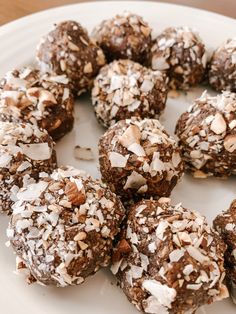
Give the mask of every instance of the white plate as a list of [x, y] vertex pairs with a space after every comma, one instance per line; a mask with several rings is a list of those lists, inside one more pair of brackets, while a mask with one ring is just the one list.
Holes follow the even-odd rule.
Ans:
[[[67, 6], [41, 12], [10, 23], [0, 28], [0, 73], [1, 77], [9, 69], [33, 62], [35, 47], [41, 35], [48, 32], [54, 22], [69, 19], [75, 19], [90, 30], [103, 19], [109, 18], [118, 13], [128, 10], [142, 15], [158, 33], [165, 27], [175, 25], [187, 25], [196, 28], [210, 50], [229, 37], [236, 35], [236, 21], [216, 14], [180, 6], [148, 2], [116, 2], [85, 3]], [[76, 314], [80, 313], [87, 314], [133, 314], [137, 312], [133, 306], [128, 302], [120, 289], [116, 287], [114, 279], [108, 270], [103, 270], [87, 280], [82, 286], [61, 289], [55, 288], [47, 288], [36, 285], [28, 286], [20, 276], [16, 276], [13, 272], [15, 266], [14, 257], [11, 250], [6, 248], [4, 244], [6, 240], [5, 231], [8, 219], [1, 215], [0, 220], [1, 235], [0, 240], [0, 314], [26, 314], [30, 313], [37, 314]], [[184, 206], [197, 210], [208, 217], [209, 222], [223, 209], [227, 208], [235, 196], [235, 179], [231, 178], [226, 181], [215, 179], [198, 180], [186, 175], [182, 181], [174, 190], [172, 196], [173, 203], [182, 202]], [[73, 159], [73, 149], [76, 144], [92, 148], [97, 157], [97, 141], [103, 130], [96, 121], [90, 101], [87, 96], [82, 96], [76, 103], [76, 121], [74, 130], [57, 144], [58, 160], [60, 164], [69, 164], [86, 170], [94, 176], [98, 177], [97, 162], [84, 162]], [[178, 115], [185, 110], [194, 98], [203, 91], [200, 87], [177, 99], [168, 100], [167, 108], [161, 120], [172, 135]], [[197, 313], [218, 314], [226, 313], [231, 314], [235, 313], [235, 308], [229, 299], [200, 309]]]

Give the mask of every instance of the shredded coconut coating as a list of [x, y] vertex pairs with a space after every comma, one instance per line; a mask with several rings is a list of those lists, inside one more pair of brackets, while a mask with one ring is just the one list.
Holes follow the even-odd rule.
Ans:
[[180, 151], [174, 139], [168, 135], [158, 120], [152, 119], [147, 119], [141, 120], [134, 118], [125, 120], [118, 122], [107, 131], [101, 138], [99, 144], [99, 159], [102, 178], [114, 192], [125, 200], [129, 200], [138, 198], [151, 197], [169, 196], [172, 190], [182, 175], [184, 170], [184, 166], [180, 156]]
[[167, 96], [167, 80], [165, 75], [158, 71], [153, 71], [141, 65], [130, 60], [117, 60], [119, 61], [114, 61], [101, 69], [99, 74], [94, 81], [94, 86], [92, 92], [92, 100], [95, 112], [96, 115], [100, 123], [106, 127], [113, 125], [117, 121], [130, 118], [134, 116], [142, 118], [155, 118], [159, 117], [160, 113], [164, 110]]
[[18, 123], [0, 122], [0, 204], [0, 211], [9, 214], [11, 213], [11, 206], [16, 199], [16, 195], [20, 187], [26, 186], [39, 178], [40, 173], [50, 173], [57, 167], [56, 157], [56, 153], [54, 149], [54, 143], [46, 131], [41, 130], [36, 126], [26, 123]]
[[155, 40], [151, 50], [151, 56], [152, 68], [155, 70], [159, 70], [165, 72], [170, 79], [169, 83], [170, 89], [180, 89], [187, 90], [192, 86], [197, 85], [203, 81], [206, 68], [207, 56], [205, 46], [198, 34], [189, 27], [171, 27], [164, 30]]
[[124, 216], [124, 209], [119, 199], [104, 185], [100, 181], [94, 180], [83, 172], [71, 167], [57, 169], [50, 178], [43, 178], [37, 183], [20, 190], [17, 194], [18, 201], [13, 205], [13, 213], [7, 233], [13, 248], [17, 255], [21, 259], [35, 279], [40, 283], [46, 285], [55, 285], [59, 287], [81, 284], [89, 276], [95, 273], [102, 267], [109, 265], [112, 247], [112, 242], [119, 231], [119, 226]]
[[196, 212], [183, 208], [181, 204], [171, 207], [169, 199], [162, 198], [158, 201], [152, 200], [144, 200], [131, 207], [121, 239], [114, 251], [112, 271], [117, 277], [121, 287], [128, 298], [139, 310], [145, 313], [160, 314], [170, 313], [175, 314], [194, 313], [201, 306], [228, 297], [228, 291], [223, 282], [225, 275], [224, 264], [224, 257], [225, 245], [217, 233], [211, 229], [204, 217]]
[[68, 85], [69, 82], [65, 75], [57, 76], [52, 76], [48, 74], [40, 74], [40, 71], [31, 67], [25, 67], [19, 70], [9, 71], [1, 81], [0, 84], [0, 120], [4, 121], [23, 122], [29, 122], [37, 125], [41, 128], [47, 130], [54, 140], [58, 140], [72, 129], [74, 120], [73, 113], [74, 105], [74, 101]]
[[117, 15], [111, 19], [105, 20], [92, 31], [92, 36], [99, 45], [103, 50], [105, 54], [108, 61], [110, 62], [116, 59], [129, 59], [138, 62], [138, 63], [148, 65], [150, 62], [150, 52], [152, 43], [152, 39], [151, 34], [152, 30], [148, 24], [148, 23], [143, 20], [143, 18], [135, 14], [128, 12], [124, 12], [123, 14]]
[[228, 92], [224, 92], [216, 96], [211, 96], [205, 92], [197, 99], [187, 112], [183, 113], [179, 119], [176, 126], [176, 133], [179, 138], [179, 144], [182, 151], [182, 156], [186, 163], [186, 169], [188, 169], [192, 172], [194, 176], [204, 178], [208, 176], [228, 177], [236, 172], [236, 98], [236, 94]]
[[70, 81], [73, 88], [74, 93], [78, 95], [90, 89], [93, 83], [93, 79], [97, 74], [99, 70], [106, 62], [103, 52], [88, 35], [87, 30], [78, 23], [74, 21], [65, 21], [55, 25], [54, 29], [42, 38], [37, 48], [37, 57], [41, 70], [51, 73], [54, 75], [66, 75]]
[[231, 293], [231, 296], [235, 304], [236, 302], [236, 199], [231, 204], [229, 209], [223, 212], [216, 217], [213, 223], [214, 228], [218, 231], [221, 236], [227, 247], [225, 254], [225, 259], [226, 277], [228, 286]]
[[209, 71], [208, 75], [210, 84], [215, 90], [220, 91], [225, 90], [235, 92], [236, 90], [236, 38], [231, 38], [233, 39], [229, 39], [214, 51], [209, 66]]

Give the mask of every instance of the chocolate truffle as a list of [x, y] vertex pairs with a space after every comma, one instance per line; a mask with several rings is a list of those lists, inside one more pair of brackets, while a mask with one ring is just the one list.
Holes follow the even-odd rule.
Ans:
[[234, 303], [236, 303], [236, 200], [234, 200], [230, 206], [230, 208], [217, 216], [213, 222], [214, 228], [218, 231], [221, 236], [227, 247], [225, 254], [225, 259], [226, 277], [228, 286]]
[[105, 63], [105, 58], [102, 50], [90, 39], [86, 30], [78, 23], [74, 21], [65, 21], [55, 25], [54, 29], [46, 36], [41, 39], [37, 49], [37, 58], [42, 71], [44, 71], [58, 75], [65, 74], [69, 79], [74, 91], [78, 95], [92, 87], [93, 79], [97, 74], [99, 70]]
[[209, 65], [209, 74], [208, 72], [210, 86], [211, 85], [215, 90], [220, 91], [225, 90], [235, 92], [236, 90], [236, 38], [228, 40], [217, 49], [214, 52]]
[[73, 114], [74, 106], [74, 101], [68, 85], [68, 80], [64, 75], [58, 76], [51, 76], [48, 74], [41, 75], [39, 70], [29, 67], [25, 67], [19, 70], [14, 70], [7, 73], [0, 83], [0, 120], [4, 121], [25, 122], [29, 122], [37, 125], [41, 128], [47, 130], [54, 140], [58, 140], [72, 129], [74, 120]]
[[110, 62], [116, 59], [130, 59], [139, 63], [148, 65], [150, 61], [150, 52], [152, 41], [151, 34], [152, 30], [149, 26], [143, 19], [143, 18], [135, 14], [128, 12], [126, 12], [104, 21], [93, 30], [92, 36], [103, 50], [105, 54], [108, 61]]
[[54, 172], [51, 177], [42, 179], [37, 183], [20, 190], [17, 194], [18, 201], [13, 205], [13, 212], [7, 233], [12, 246], [16, 253], [30, 271], [33, 277], [41, 284], [62, 287], [80, 284], [89, 276], [95, 273], [102, 267], [108, 266], [110, 260], [113, 240], [117, 233], [124, 214], [124, 209], [119, 199], [104, 185], [98, 181], [93, 179], [79, 170], [72, 168], [60, 169]]
[[211, 96], [205, 92], [204, 92], [200, 98], [196, 100], [189, 110], [181, 115], [177, 123], [176, 130], [176, 134], [178, 135], [180, 147], [182, 151], [182, 156], [186, 163], [186, 168], [192, 172], [195, 177], [204, 177], [208, 176], [227, 177], [236, 172], [236, 94], [228, 92], [224, 92], [217, 96]]
[[194, 313], [201, 306], [228, 297], [228, 291], [223, 282], [225, 276], [224, 263], [224, 257], [225, 245], [217, 233], [211, 229], [204, 217], [196, 212], [183, 208], [181, 204], [172, 207], [166, 198], [158, 201], [152, 200], [144, 200], [131, 207], [127, 221], [127, 226], [114, 254], [112, 270], [117, 277], [121, 287], [128, 298], [141, 312], [154, 314], [167, 313], [177, 314]]
[[167, 80], [165, 75], [158, 71], [154, 71], [130, 60], [117, 60], [119, 61], [114, 61], [101, 69], [99, 74], [94, 81], [94, 87], [92, 91], [92, 100], [94, 107], [95, 113], [100, 123], [107, 127], [111, 126], [117, 121], [129, 118], [132, 116], [143, 118], [157, 118], [163, 110], [164, 110], [167, 96]]
[[203, 80], [206, 68], [207, 56], [204, 44], [196, 32], [187, 27], [171, 27], [164, 30], [155, 40], [151, 52], [152, 55], [151, 60], [153, 69], [156, 70], [164, 71], [170, 79], [169, 83], [170, 89], [182, 89], [186, 90], [193, 86], [198, 84]]
[[51, 173], [56, 167], [56, 154], [54, 148], [54, 144], [51, 138], [45, 130], [41, 130], [36, 126], [26, 123], [0, 122], [0, 201], [0, 211], [8, 214], [11, 213], [11, 206], [16, 199], [16, 194], [20, 187], [24, 187], [38, 179], [39, 179], [40, 173]]
[[110, 189], [125, 200], [130, 200], [138, 198], [168, 196], [182, 175], [184, 168], [180, 155], [180, 151], [174, 139], [170, 137], [158, 120], [152, 119], [147, 119], [141, 120], [133, 118], [120, 121], [108, 129], [106, 133], [101, 138], [99, 144], [99, 159], [102, 178], [108, 185]]

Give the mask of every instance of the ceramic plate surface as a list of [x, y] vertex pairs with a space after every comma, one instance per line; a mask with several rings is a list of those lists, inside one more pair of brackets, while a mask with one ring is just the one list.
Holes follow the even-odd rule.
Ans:
[[[236, 35], [236, 21], [226, 17], [204, 11], [178, 6], [145, 1], [146, 2], [102, 2], [86, 3], [67, 6], [49, 10], [34, 14], [0, 27], [0, 76], [10, 69], [34, 62], [35, 48], [41, 36], [49, 31], [54, 23], [62, 20], [71, 19], [77, 20], [90, 31], [97, 24], [102, 20], [113, 16], [126, 10], [142, 15], [152, 26], [156, 35], [168, 26], [186, 25], [197, 29], [210, 52], [226, 39]], [[5, 247], [6, 238], [5, 231], [8, 221], [6, 217], [0, 216], [0, 223], [0, 314], [7, 314], [107, 314], [134, 314], [139, 312], [128, 302], [125, 296], [117, 286], [113, 277], [108, 270], [101, 270], [94, 276], [90, 278], [81, 286], [61, 289], [57, 288], [45, 288], [36, 284], [29, 286], [24, 282], [23, 278], [14, 274], [15, 260], [11, 250]], [[99, 172], [97, 166], [97, 143], [100, 135], [104, 132], [95, 119], [89, 96], [85, 95], [78, 99], [76, 106], [76, 120], [74, 130], [57, 144], [57, 150], [59, 164], [69, 164], [84, 169], [94, 176], [99, 178]], [[182, 202], [185, 207], [197, 210], [206, 216], [210, 224], [217, 213], [227, 208], [235, 196], [235, 178], [224, 180], [214, 179], [196, 180], [186, 174], [182, 181], [174, 190], [172, 194], [172, 203]], [[192, 100], [201, 94], [204, 88], [197, 88], [186, 94], [182, 94], [176, 99], [169, 99], [161, 121], [172, 135], [178, 117], [191, 104]], [[197, 313], [218, 314], [226, 313], [231, 314], [235, 313], [236, 308], [229, 299], [200, 309]], [[74, 159], [73, 150], [75, 145], [91, 147], [96, 157], [96, 162], [84, 162]]]

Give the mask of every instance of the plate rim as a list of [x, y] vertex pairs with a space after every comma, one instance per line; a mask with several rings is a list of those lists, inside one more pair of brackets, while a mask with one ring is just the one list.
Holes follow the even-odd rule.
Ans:
[[10, 29], [17, 26], [17, 24], [27, 23], [31, 19], [35, 17], [39, 17], [44, 15], [46, 13], [53, 13], [61, 10], [64, 8], [79, 7], [84, 6], [84, 7], [93, 5], [100, 6], [107, 4], [108, 6], [117, 5], [122, 3], [126, 3], [128, 5], [134, 4], [138, 4], [142, 3], [148, 6], [148, 5], [152, 4], [168, 9], [168, 7], [190, 11], [193, 13], [205, 14], [209, 17], [216, 18], [223, 20], [228, 20], [226, 21], [235, 23], [236, 19], [229, 17], [225, 15], [207, 10], [185, 5], [166, 2], [167, 3], [151, 0], [146, 1], [144, 0], [139, 1], [135, 0], [117, 0], [113, 1], [109, 0], [101, 1], [89, 1], [78, 3], [67, 4], [41, 10], [40, 11], [25, 15], [25, 16], [15, 19], [0, 26], [0, 36], [1, 34], [12, 30]]

